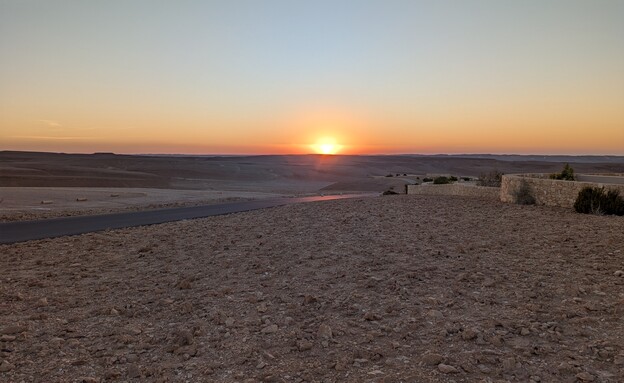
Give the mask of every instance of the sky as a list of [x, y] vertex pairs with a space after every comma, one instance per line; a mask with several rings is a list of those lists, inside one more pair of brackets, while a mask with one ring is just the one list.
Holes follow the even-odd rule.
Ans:
[[0, 150], [79, 152], [223, 154], [298, 154], [318, 152], [347, 154], [446, 153], [599, 154], [624, 155], [624, 0], [472, 0], [468, 1], [368, 0], [265, 0], [167, 1], [151, 0], [0, 0]]

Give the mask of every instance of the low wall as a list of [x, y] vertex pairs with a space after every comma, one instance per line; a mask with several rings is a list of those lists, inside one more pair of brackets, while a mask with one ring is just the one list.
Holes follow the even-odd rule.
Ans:
[[[624, 185], [620, 184], [593, 182], [569, 181], [548, 179], [548, 175], [540, 174], [518, 174], [516, 175], [503, 175], [500, 190], [500, 197], [501, 201], [514, 203], [516, 193], [524, 182], [528, 185], [537, 204], [541, 205], [567, 207], [573, 207], [575, 201], [580, 190], [587, 186], [592, 187], [604, 187], [607, 189], [618, 189], [623, 196], [624, 194]], [[584, 179], [581, 174], [580, 179]]]
[[429, 185], [431, 184], [419, 185], [407, 185], [407, 194], [420, 195], [442, 195], [463, 196], [483, 198], [494, 199], [498, 200], [500, 195], [500, 189], [496, 187], [486, 187], [453, 183], [455, 184]]

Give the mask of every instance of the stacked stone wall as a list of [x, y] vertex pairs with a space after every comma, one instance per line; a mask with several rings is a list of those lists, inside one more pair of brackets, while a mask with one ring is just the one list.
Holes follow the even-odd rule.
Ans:
[[504, 202], [515, 202], [515, 198], [516, 194], [522, 185], [526, 182], [537, 204], [541, 205], [567, 207], [573, 207], [579, 192], [585, 187], [605, 187], [605, 189], [615, 189], [619, 190], [621, 195], [624, 195], [624, 185], [620, 184], [589, 182], [555, 180], [547, 178], [547, 175], [541, 174], [520, 174], [516, 175], [503, 175], [500, 191], [500, 199]]
[[443, 195], [462, 196], [482, 198], [493, 199], [498, 200], [500, 195], [500, 189], [496, 187], [485, 187], [455, 183], [453, 184], [431, 185], [427, 184], [425, 185], [407, 185], [407, 194], [418, 195]]

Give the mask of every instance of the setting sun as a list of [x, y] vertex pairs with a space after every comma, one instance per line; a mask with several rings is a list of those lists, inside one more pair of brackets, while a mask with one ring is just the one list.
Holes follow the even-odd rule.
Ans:
[[314, 151], [319, 154], [330, 155], [336, 154], [341, 150], [342, 146], [336, 143], [335, 139], [331, 138], [323, 138], [318, 140], [316, 144], [311, 145]]

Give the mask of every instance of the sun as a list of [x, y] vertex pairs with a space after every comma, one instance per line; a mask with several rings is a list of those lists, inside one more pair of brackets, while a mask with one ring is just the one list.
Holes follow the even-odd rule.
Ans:
[[342, 146], [336, 143], [336, 140], [330, 137], [325, 137], [318, 140], [316, 144], [311, 145], [312, 149], [318, 154], [329, 155], [337, 154], [340, 150]]

